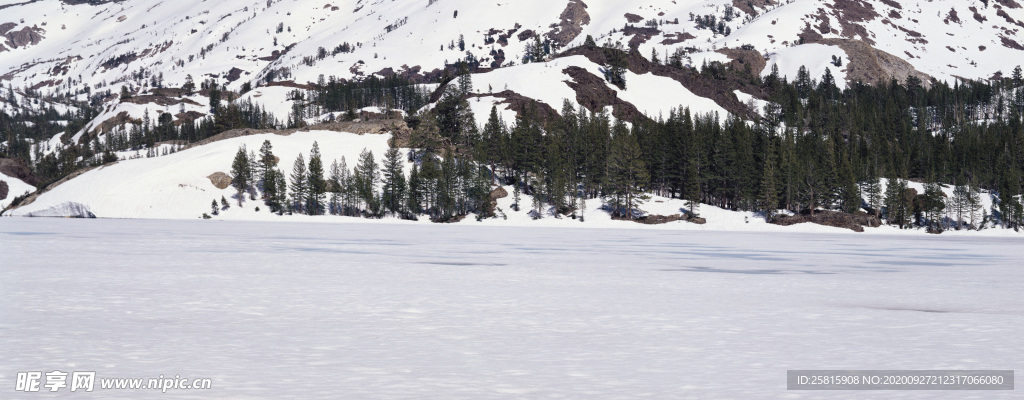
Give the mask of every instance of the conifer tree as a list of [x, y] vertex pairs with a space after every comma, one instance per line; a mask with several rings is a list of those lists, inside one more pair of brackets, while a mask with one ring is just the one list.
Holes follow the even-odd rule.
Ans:
[[293, 169], [291, 174], [289, 187], [291, 196], [288, 209], [292, 212], [305, 213], [305, 203], [309, 191], [306, 164], [300, 152], [293, 165]]
[[308, 170], [307, 171], [307, 194], [305, 202], [306, 213], [310, 215], [321, 215], [324, 213], [327, 184], [323, 176], [324, 174], [323, 166], [319, 149], [317, 142], [314, 142], [311, 150]]
[[604, 190], [607, 202], [614, 216], [634, 218], [633, 210], [639, 208], [641, 190], [649, 179], [649, 174], [642, 159], [643, 155], [634, 135], [620, 121], [616, 121], [607, 162], [608, 171]]
[[342, 205], [342, 172], [337, 160], [334, 160], [331, 165], [328, 180], [327, 188], [330, 193], [330, 197], [328, 201], [328, 213], [332, 215], [337, 215], [341, 214]]
[[265, 171], [263, 181], [264, 189], [263, 196], [264, 204], [274, 213], [280, 213], [284, 202], [280, 201], [280, 194], [285, 192], [287, 190], [284, 186], [279, 184], [278, 177], [281, 173], [280, 171], [273, 167]]
[[922, 206], [924, 214], [925, 223], [929, 229], [936, 230], [941, 230], [940, 223], [946, 206], [941, 186], [932, 179], [929, 179], [924, 188], [924, 203]]
[[424, 195], [422, 182], [420, 177], [418, 165], [414, 164], [410, 173], [408, 188], [408, 194], [406, 197], [406, 203], [405, 207], [408, 212], [414, 215], [422, 213], [422, 204]]
[[274, 170], [273, 177], [275, 182], [275, 186], [277, 189], [272, 204], [276, 212], [280, 215], [286, 211], [286, 206], [288, 203], [288, 195], [287, 191], [288, 183], [285, 174], [279, 169], [275, 168]]
[[907, 194], [907, 181], [896, 178], [890, 178], [887, 183], [885, 200], [886, 216], [887, 220], [890, 225], [895, 225], [902, 229], [906, 228], [910, 221], [911, 207]]
[[379, 202], [376, 190], [380, 175], [379, 172], [379, 167], [375, 160], [372, 152], [364, 149], [360, 155], [359, 161], [355, 168], [354, 175], [354, 184], [357, 195], [364, 205], [366, 211], [372, 215], [377, 215]]
[[406, 182], [403, 167], [401, 154], [397, 148], [391, 148], [386, 152], [382, 170], [383, 182], [382, 200], [385, 210], [392, 213], [397, 214], [401, 213], [403, 205], [403, 200], [406, 190]]
[[271, 181], [271, 176], [269, 175], [274, 168], [277, 162], [272, 150], [272, 145], [269, 140], [265, 140], [260, 149], [259, 158], [256, 160], [251, 160], [257, 163], [260, 184], [264, 191], [264, 198], [272, 197], [274, 194], [266, 193], [267, 187], [267, 183]]
[[232, 164], [232, 175], [233, 175], [231, 183], [237, 192], [238, 205], [241, 206], [243, 201], [244, 193], [248, 191], [250, 182], [251, 181], [249, 159], [244, 145], [239, 148]]
[[764, 210], [765, 219], [769, 222], [774, 221], [774, 213], [778, 205], [775, 162], [775, 154], [773, 141], [769, 140], [767, 152], [765, 159], [761, 184], [762, 209]]
[[862, 185], [861, 190], [865, 198], [868, 205], [871, 209], [874, 216], [879, 217], [881, 212], [881, 208], [883, 204], [883, 195], [877, 173], [875, 167], [871, 167], [869, 177]]

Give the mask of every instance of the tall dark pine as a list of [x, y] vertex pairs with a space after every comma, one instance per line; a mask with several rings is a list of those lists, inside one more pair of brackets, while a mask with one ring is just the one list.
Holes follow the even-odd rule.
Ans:
[[311, 150], [308, 170], [307, 175], [308, 185], [306, 201], [306, 213], [310, 215], [320, 215], [324, 214], [326, 200], [327, 182], [324, 178], [324, 170], [319, 149], [317, 142], [314, 142]]
[[232, 179], [231, 183], [237, 192], [238, 205], [241, 206], [244, 197], [244, 193], [249, 190], [250, 174], [250, 169], [248, 156], [244, 144], [237, 152], [232, 165]]
[[633, 210], [639, 207], [640, 196], [644, 187], [648, 183], [649, 173], [642, 159], [643, 155], [636, 139], [619, 120], [615, 128], [610, 147], [607, 163], [608, 170], [605, 187], [605, 195], [614, 216], [634, 218]]
[[291, 195], [289, 207], [290, 211], [300, 213], [305, 212], [305, 201], [309, 192], [306, 164], [300, 152], [293, 165], [293, 169], [290, 178], [290, 188]]
[[364, 149], [356, 166], [354, 173], [356, 193], [365, 205], [365, 210], [372, 215], [376, 215], [378, 211], [379, 199], [378, 199], [376, 186], [380, 179], [379, 169], [372, 152]]
[[403, 200], [406, 190], [406, 183], [405, 176], [403, 171], [402, 156], [397, 148], [390, 148], [385, 155], [382, 172], [383, 178], [383, 186], [382, 197], [383, 205], [387, 211], [396, 214], [401, 213], [403, 206]]

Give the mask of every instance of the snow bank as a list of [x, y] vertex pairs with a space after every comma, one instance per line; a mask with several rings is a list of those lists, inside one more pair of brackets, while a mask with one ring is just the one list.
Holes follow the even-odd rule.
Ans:
[[[770, 58], [761, 76], [770, 75], [773, 66], [777, 65], [780, 77], [786, 77], [791, 83], [797, 78], [800, 67], [805, 65], [811, 79], [820, 82], [827, 68], [834, 77], [836, 85], [839, 89], [845, 89], [847, 85], [846, 78], [846, 64], [849, 60], [847, 54], [840, 47], [820, 44], [806, 44], [780, 49], [770, 54]], [[833, 56], [842, 58], [843, 67], [837, 67], [831, 63]]]

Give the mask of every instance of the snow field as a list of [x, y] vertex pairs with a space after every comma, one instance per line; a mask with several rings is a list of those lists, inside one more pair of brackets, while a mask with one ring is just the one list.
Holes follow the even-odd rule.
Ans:
[[[153, 377], [163, 374], [212, 378], [211, 391], [105, 391], [103, 398], [360, 398], [432, 398], [463, 399], [555, 398], [820, 399], [823, 392], [785, 391], [786, 369], [1015, 369], [1024, 355], [1024, 303], [1019, 295], [1021, 247], [1016, 239], [850, 235], [503, 228], [451, 225], [402, 226], [204, 221], [6, 219], [0, 225], [3, 267], [0, 271], [0, 353], [0, 381], [13, 382], [16, 371], [46, 370], [95, 371], [99, 377]], [[1016, 392], [890, 391], [886, 399], [1011, 399]], [[863, 392], [828, 392], [828, 399], [861, 399]]]

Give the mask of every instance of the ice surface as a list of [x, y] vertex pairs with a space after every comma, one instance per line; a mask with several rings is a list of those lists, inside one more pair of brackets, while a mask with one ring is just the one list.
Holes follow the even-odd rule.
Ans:
[[7, 398], [18, 370], [97, 371], [98, 378], [173, 375], [213, 378], [210, 391], [104, 391], [81, 398], [422, 398], [467, 399], [541, 398], [858, 399], [870, 395], [893, 399], [1005, 399], [1019, 397], [1018, 392], [786, 392], [786, 369], [1020, 369], [1024, 354], [1023, 248], [1018, 239], [995, 238], [514, 228], [453, 225], [323, 224], [279, 222], [112, 220], [2, 218], [0, 228], [0, 397]]

